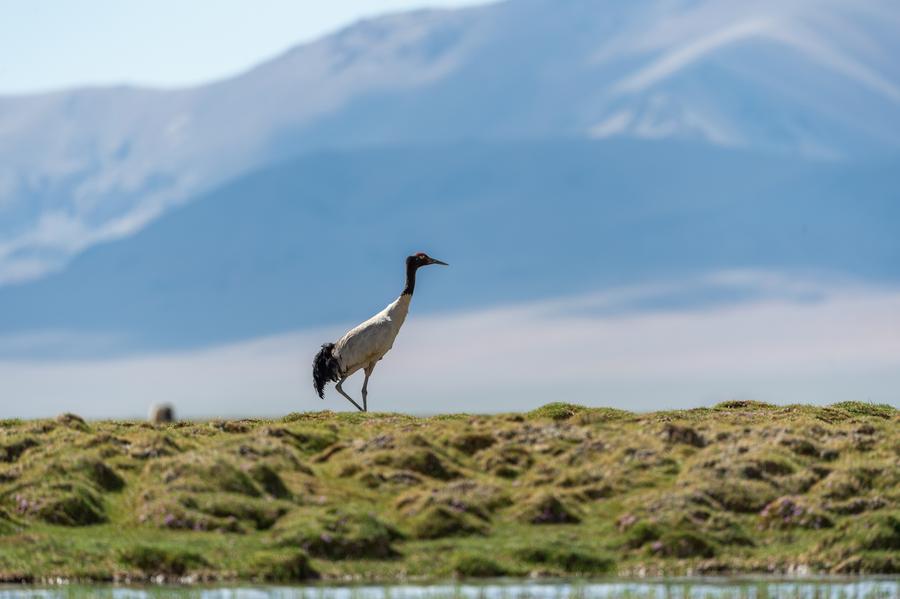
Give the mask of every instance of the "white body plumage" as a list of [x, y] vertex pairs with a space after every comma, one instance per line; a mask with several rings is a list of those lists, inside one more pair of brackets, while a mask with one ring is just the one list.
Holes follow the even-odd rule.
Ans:
[[409, 310], [411, 295], [404, 294], [380, 312], [351, 330], [335, 343], [333, 354], [339, 363], [341, 376], [348, 377], [362, 368], [372, 369], [379, 360], [391, 349], [399, 331], [404, 322]]

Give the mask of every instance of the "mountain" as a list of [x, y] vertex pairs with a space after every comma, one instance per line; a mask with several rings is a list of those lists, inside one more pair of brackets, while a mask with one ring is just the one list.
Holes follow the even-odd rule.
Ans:
[[[725, 3], [713, 0], [514, 0], [456, 11], [420, 11], [364, 21], [315, 42], [299, 46], [254, 69], [227, 80], [186, 89], [91, 88], [38, 95], [0, 98], [0, 284], [37, 279], [63, 267], [72, 256], [100, 242], [130, 236], [169, 210], [242, 175], [321, 150], [353, 150], [367, 147], [616, 137], [689, 141], [772, 154], [856, 161], [893, 155], [900, 146], [900, 7], [890, 0], [793, 0]], [[327, 202], [344, 201], [332, 193]]]
[[[685, 142], [598, 140], [451, 144], [318, 152], [237, 179], [165, 215], [133, 236], [87, 249], [63, 271], [32, 282], [7, 287], [0, 292], [0, 337], [52, 330], [80, 334], [78, 351], [117, 352], [156, 348], [184, 348], [365, 319], [393, 299], [403, 287], [403, 256], [421, 249], [452, 264], [448, 269], [422, 271], [416, 297], [416, 312], [456, 310], [587, 292], [600, 288], [664, 280], [682, 280], [711, 271], [744, 269], [820, 275], [895, 284], [900, 282], [900, 205], [896, 200], [900, 174], [895, 161], [863, 165], [823, 163]], [[711, 301], [736, 301], [752, 297], [707, 295], [702, 292], [679, 300], [687, 308]], [[84, 339], [105, 335], [115, 338], [95, 349], [84, 348]], [[35, 352], [60, 350], [37, 345]]]

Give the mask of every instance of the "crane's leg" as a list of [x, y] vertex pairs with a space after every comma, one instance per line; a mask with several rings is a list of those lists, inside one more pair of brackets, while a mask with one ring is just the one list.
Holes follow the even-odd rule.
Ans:
[[367, 411], [367, 386], [369, 378], [374, 370], [375, 365], [374, 363], [367, 366], [364, 370], [365, 376], [364, 383], [362, 389], [363, 407], [363, 411]]
[[343, 376], [336, 385], [336, 390], [347, 399], [360, 411], [364, 411], [365, 410], [346, 393], [342, 390], [342, 383], [348, 378]]

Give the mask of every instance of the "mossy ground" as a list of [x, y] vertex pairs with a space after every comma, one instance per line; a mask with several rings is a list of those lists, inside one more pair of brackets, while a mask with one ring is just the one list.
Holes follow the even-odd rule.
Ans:
[[900, 560], [900, 414], [894, 408], [851, 402], [825, 407], [795, 406], [777, 407], [751, 402], [731, 402], [711, 408], [643, 414], [554, 403], [526, 414], [455, 415], [419, 418], [393, 414], [304, 413], [275, 420], [188, 422], [159, 426], [135, 422], [85, 422], [73, 415], [39, 421], [0, 421], [0, 581], [39, 581], [57, 577], [88, 581], [166, 579], [287, 581], [314, 578], [389, 581], [457, 576], [750, 573], [765, 572], [898, 573]]

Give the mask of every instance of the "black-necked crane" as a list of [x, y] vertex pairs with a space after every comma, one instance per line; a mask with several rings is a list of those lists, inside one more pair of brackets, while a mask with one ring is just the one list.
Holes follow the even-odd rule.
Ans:
[[[313, 362], [313, 377], [314, 387], [320, 398], [324, 399], [324, 388], [329, 381], [337, 382], [335, 389], [361, 411], [367, 411], [367, 384], [376, 364], [392, 347], [398, 333], [406, 318], [415, 287], [417, 270], [421, 267], [434, 264], [447, 265], [446, 263], [432, 258], [424, 253], [417, 253], [406, 258], [406, 284], [400, 296], [379, 313], [349, 331], [335, 343], [325, 343], [317, 354]], [[361, 391], [363, 405], [361, 406], [342, 389], [342, 385], [349, 377], [360, 369], [364, 369], [365, 377]]]

